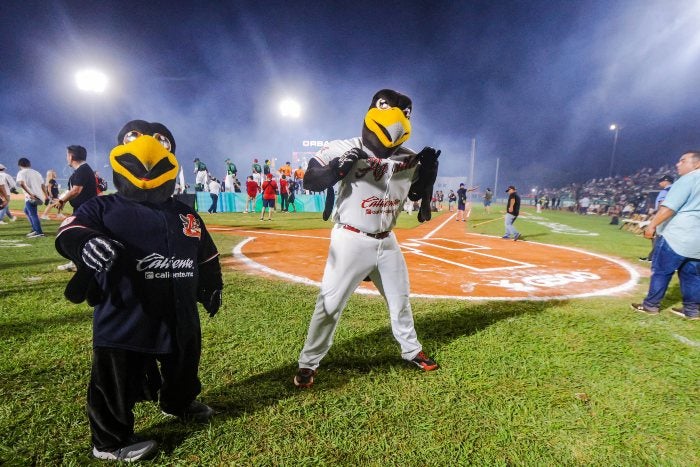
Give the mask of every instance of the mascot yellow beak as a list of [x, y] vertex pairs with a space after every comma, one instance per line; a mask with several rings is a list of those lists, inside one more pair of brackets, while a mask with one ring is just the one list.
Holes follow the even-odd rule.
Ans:
[[410, 122], [402, 110], [397, 107], [392, 107], [388, 109], [380, 109], [373, 106], [366, 114], [364, 122], [366, 126], [378, 139], [381, 144], [387, 148], [393, 148], [399, 146], [409, 139], [411, 131], [411, 126]]
[[155, 138], [149, 135], [142, 135], [127, 144], [117, 146], [110, 152], [110, 164], [115, 173], [120, 175], [136, 188], [143, 190], [149, 190], [160, 187], [166, 183], [175, 179], [179, 169], [176, 157], [169, 151]]

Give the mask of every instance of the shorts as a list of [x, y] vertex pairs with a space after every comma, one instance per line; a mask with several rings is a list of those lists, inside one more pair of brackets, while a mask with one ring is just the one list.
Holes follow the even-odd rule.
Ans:
[[491, 204], [491, 200], [484, 200], [483, 203], [484, 206], [490, 206]]
[[263, 199], [263, 208], [267, 207], [275, 209], [275, 200], [273, 199]]

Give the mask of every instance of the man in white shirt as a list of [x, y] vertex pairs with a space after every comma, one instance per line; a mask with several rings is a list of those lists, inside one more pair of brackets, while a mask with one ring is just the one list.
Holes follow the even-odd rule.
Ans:
[[26, 235], [30, 238], [44, 237], [39, 217], [37, 211], [37, 207], [43, 203], [45, 191], [44, 180], [40, 173], [31, 168], [31, 164], [29, 160], [23, 157], [18, 160], [18, 165], [20, 169], [17, 175], [17, 184], [25, 191], [25, 205], [24, 212], [27, 216], [31, 225], [32, 231]]
[[212, 200], [212, 204], [208, 210], [208, 212], [213, 214], [217, 212], [217, 207], [218, 197], [221, 190], [221, 186], [217, 179], [212, 177], [208, 185], [208, 189], [210, 196]]
[[9, 208], [10, 193], [14, 191], [16, 194], [16, 184], [14, 178], [9, 174], [5, 172], [6, 167], [2, 164], [0, 164], [0, 185], [3, 187], [7, 197], [7, 201], [8, 201], [4, 207], [0, 209], [0, 225], [5, 223], [3, 219], [7, 216], [11, 222], [16, 221], [16, 217], [11, 215]]

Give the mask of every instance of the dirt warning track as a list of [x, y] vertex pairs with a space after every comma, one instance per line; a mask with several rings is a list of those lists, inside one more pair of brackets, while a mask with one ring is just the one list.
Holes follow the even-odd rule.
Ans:
[[[465, 223], [454, 221], [454, 216], [442, 216], [436, 220], [413, 229], [394, 231], [404, 252], [409, 271], [412, 296], [469, 300], [538, 300], [563, 299], [618, 294], [634, 287], [639, 277], [634, 269], [622, 261], [578, 249], [523, 241], [516, 242], [496, 237], [465, 232]], [[234, 248], [235, 261], [257, 271], [289, 280], [319, 286], [328, 252], [330, 230], [301, 231], [235, 230], [235, 234], [246, 236], [245, 240]], [[362, 283], [357, 292], [372, 294], [378, 293], [371, 283]], [[232, 231], [227, 229], [212, 227], [211, 231]]]

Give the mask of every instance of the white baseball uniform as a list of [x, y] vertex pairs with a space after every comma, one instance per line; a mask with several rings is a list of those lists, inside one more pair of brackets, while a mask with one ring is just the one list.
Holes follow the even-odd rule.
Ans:
[[320, 291], [309, 327], [306, 341], [299, 357], [299, 367], [315, 369], [331, 347], [336, 326], [348, 299], [364, 278], [369, 276], [387, 302], [393, 335], [400, 345], [402, 358], [410, 361], [423, 349], [416, 336], [409, 298], [409, 281], [405, 260], [392, 230], [414, 179], [418, 161], [413, 151], [400, 147], [395, 154], [385, 159], [376, 158], [359, 138], [332, 141], [314, 156], [323, 167], [352, 148], [361, 148], [370, 158], [358, 160], [345, 178], [340, 182], [334, 217], [335, 225], [332, 231], [329, 252]]

